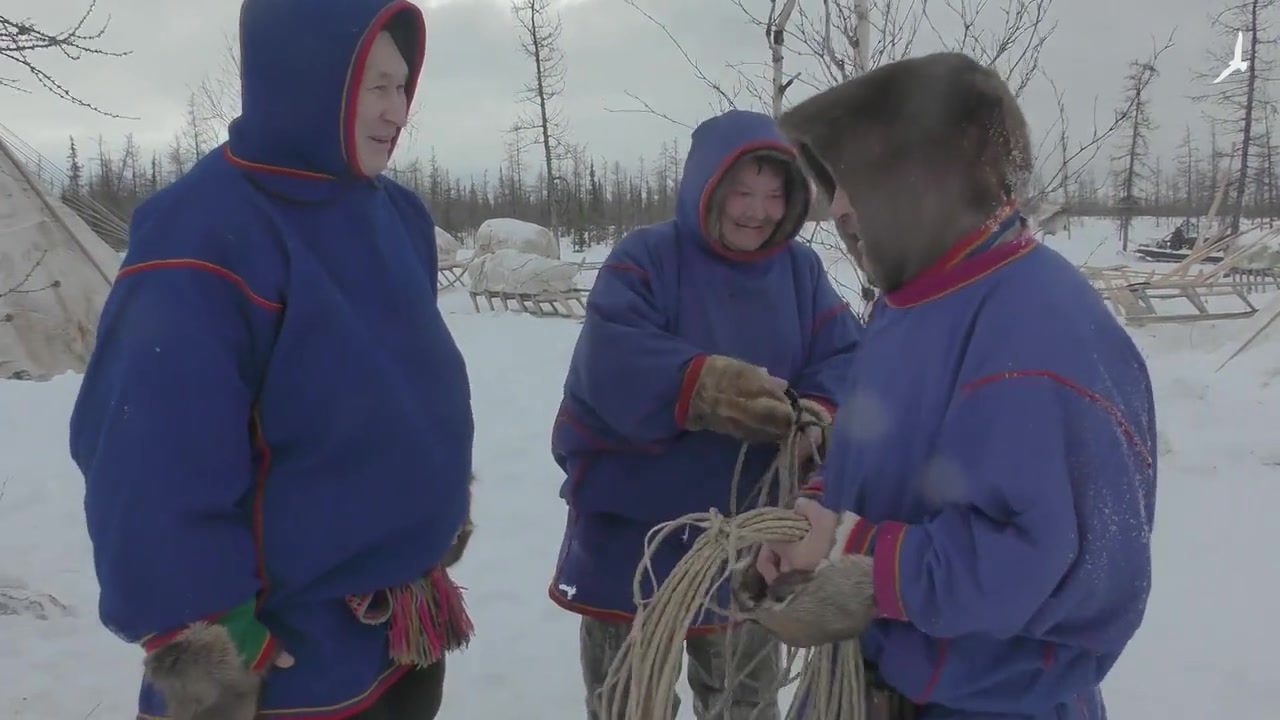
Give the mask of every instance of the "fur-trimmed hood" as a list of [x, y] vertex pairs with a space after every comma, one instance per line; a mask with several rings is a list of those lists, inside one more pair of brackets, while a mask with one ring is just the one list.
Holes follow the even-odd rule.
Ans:
[[[693, 132], [678, 191], [676, 210], [676, 221], [681, 235], [703, 243], [715, 254], [733, 261], [750, 261], [772, 255], [782, 249], [799, 232], [809, 213], [811, 189], [796, 161], [795, 151], [787, 142], [770, 116], [751, 111], [732, 110], [702, 122]], [[717, 188], [736, 161], [746, 156], [759, 154], [783, 159], [794, 168], [794, 177], [789, 173], [787, 184], [788, 195], [786, 212], [773, 236], [764, 246], [753, 252], [735, 252], [723, 247], [718, 241], [714, 214], [719, 200]]]
[[898, 284], [945, 251], [946, 247], [1024, 190], [1032, 167], [1027, 124], [1010, 90], [995, 71], [960, 53], [938, 53], [894, 62], [840, 84], [800, 102], [778, 120], [779, 129], [796, 147], [800, 162], [829, 202], [838, 187], [847, 194], [858, 218], [859, 235], [871, 260], [888, 276], [888, 285]]

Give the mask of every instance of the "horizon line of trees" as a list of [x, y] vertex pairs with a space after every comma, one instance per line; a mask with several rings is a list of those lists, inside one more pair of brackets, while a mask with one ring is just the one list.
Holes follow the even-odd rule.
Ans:
[[[485, 219], [511, 217], [555, 228], [585, 245], [608, 241], [599, 235], [607, 228], [634, 227], [664, 220], [674, 214], [684, 156], [679, 141], [663, 142], [655, 152], [627, 162], [594, 155], [575, 147], [554, 169], [551, 189], [541, 162], [530, 166], [519, 151], [520, 137], [514, 137], [497, 169], [474, 175], [456, 175], [438, 162], [433, 148], [427, 158], [413, 157], [393, 164], [386, 174], [416, 192], [426, 203], [438, 225], [456, 235], [469, 236]], [[1157, 159], [1143, 181], [1145, 187], [1137, 202], [1123, 200], [1138, 195], [1118, 181], [1114, 174], [1089, 168], [1081, 172], [1065, 191], [1035, 200], [1066, 205], [1071, 215], [1104, 217], [1143, 216], [1196, 219], [1208, 211], [1229, 156], [1213, 142], [1203, 155], [1188, 139], [1175, 161], [1163, 163]], [[70, 137], [64, 166], [42, 157], [31, 170], [58, 194], [86, 197], [128, 223], [134, 209], [147, 197], [186, 174], [196, 155], [176, 143], [164, 153], [146, 151], [129, 135], [113, 150], [100, 135], [87, 155], [76, 140]], [[1254, 172], [1243, 205], [1245, 218], [1280, 217], [1276, 172]], [[1032, 185], [1039, 194], [1044, 184], [1038, 180]], [[1271, 171], [1270, 161], [1258, 165]]]
[[[1237, 230], [1243, 218], [1280, 216], [1280, 183], [1274, 161], [1274, 129], [1280, 108], [1274, 88], [1277, 40], [1269, 34], [1280, 0], [1225, 0], [1209, 18], [1216, 37], [1249, 36], [1247, 68], [1226, 78], [1199, 77], [1209, 84], [1203, 94], [1188, 97], [1201, 111], [1211, 133], [1207, 141], [1194, 139], [1190, 123], [1174, 159], [1152, 154], [1146, 140], [1157, 122], [1150, 108], [1163, 53], [1174, 45], [1174, 34], [1129, 62], [1123, 96], [1111, 119], [1082, 132], [1070, 129], [1065, 96], [1040, 63], [1041, 52], [1054, 35], [1053, 0], [1001, 0], [1000, 7], [948, 7], [945, 29], [924, 5], [900, 14], [877, 0], [827, 0], [819, 10], [794, 0], [770, 3], [767, 15], [738, 4], [747, 21], [763, 31], [758, 63], [718, 60], [719, 69], [698, 63], [667, 25], [631, 0], [623, 1], [666, 37], [720, 110], [750, 106], [777, 116], [786, 108], [788, 91], [797, 85], [819, 90], [917, 52], [921, 31], [931, 30], [930, 50], [960, 51], [999, 71], [1016, 98], [1037, 82], [1054, 92], [1059, 118], [1042, 136], [1031, 205], [1033, 215], [1039, 201], [1065, 206], [1072, 215], [1113, 216], [1126, 248], [1131, 218], [1148, 214], [1196, 221], [1210, 209], [1219, 186], [1229, 177], [1219, 215]], [[551, 0], [509, 0], [519, 46], [511, 48], [529, 62], [524, 84], [515, 92], [521, 108], [507, 132], [507, 150], [494, 171], [462, 177], [441, 166], [434, 155], [404, 159], [388, 173], [424, 197], [441, 227], [464, 236], [489, 217], [504, 216], [531, 221], [588, 243], [605, 228], [624, 228], [664, 219], [673, 213], [683, 158], [679, 140], [627, 161], [591, 153], [574, 141], [560, 101], [569, 68], [561, 44], [561, 17]], [[239, 111], [239, 58], [236, 40], [228, 34], [219, 65], [189, 92], [183, 126], [163, 150], [140, 148], [131, 134], [114, 149], [99, 135], [91, 157], [70, 137], [66, 156], [55, 163], [37, 157], [34, 170], [85, 215], [81, 207], [127, 221], [140, 201], [183, 175], [194, 162], [222, 141], [227, 124]], [[94, 30], [85, 26], [97, 0], [84, 0], [87, 7], [77, 22], [57, 32], [0, 15], [0, 24], [16, 31], [8, 42], [0, 32], [0, 59], [16, 62], [47, 90], [106, 116], [118, 117], [65, 89], [36, 63], [31, 53], [56, 49], [73, 56], [122, 57], [129, 51], [107, 51], [100, 43], [107, 23]], [[649, 114], [691, 128], [627, 91], [637, 107], [617, 111]], [[1224, 66], [1226, 42], [1205, 48], [1214, 68]], [[0, 77], [0, 87], [18, 87]]]

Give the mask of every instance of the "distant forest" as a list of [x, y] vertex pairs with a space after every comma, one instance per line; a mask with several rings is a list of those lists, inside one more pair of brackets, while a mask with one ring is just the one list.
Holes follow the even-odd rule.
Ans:
[[[560, 232], [582, 246], [613, 242], [613, 228], [629, 228], [672, 217], [684, 157], [681, 145], [673, 140], [649, 155], [624, 161], [574, 152], [557, 166], [552, 196]], [[387, 173], [422, 196], [439, 226], [463, 238], [471, 234], [487, 218], [510, 217], [550, 226], [552, 211], [545, 202], [547, 173], [515, 151], [519, 140], [494, 171], [464, 178], [441, 166], [434, 156], [399, 161]], [[77, 209], [83, 196], [127, 222], [134, 208], [145, 198], [183, 175], [206, 149], [177, 140], [164, 151], [144, 149], [128, 135], [115, 148], [99, 137], [88, 147], [70, 138], [64, 167], [50, 167], [48, 159], [32, 162], [33, 170]], [[1132, 215], [1178, 218], [1202, 216], [1212, 202], [1215, 189], [1210, 168], [1222, 168], [1228, 158], [1212, 145], [1205, 154], [1185, 150], [1177, 161], [1156, 165]], [[1074, 216], [1119, 216], [1122, 206], [1109, 182], [1087, 168], [1050, 201], [1067, 205]], [[1280, 216], [1274, 173], [1254, 181], [1244, 204], [1245, 217]]]
[[[721, 110], [748, 105], [776, 116], [792, 101], [786, 94], [795, 83], [812, 88], [828, 87], [880, 65], [919, 53], [912, 43], [918, 32], [932, 28], [942, 49], [966, 53], [997, 70], [1017, 97], [1034, 84], [1054, 93], [1059, 117], [1035, 143], [1038, 158], [1055, 165], [1033, 179], [1032, 210], [1061, 205], [1072, 215], [1114, 217], [1125, 248], [1132, 218], [1140, 215], [1195, 221], [1209, 211], [1220, 186], [1226, 193], [1216, 212], [1235, 231], [1243, 219], [1280, 217], [1280, 174], [1276, 166], [1276, 62], [1271, 41], [1258, 42], [1280, 8], [1280, 0], [1225, 3], [1211, 18], [1213, 43], [1203, 46], [1214, 67], [1226, 67], [1229, 39], [1251, 36], [1247, 68], [1228, 77], [1197, 76], [1207, 88], [1186, 99], [1198, 112], [1186, 115], [1184, 138], [1171, 157], [1152, 153], [1147, 140], [1156, 123], [1150, 101], [1167, 93], [1159, 81], [1163, 53], [1174, 44], [1174, 32], [1162, 44], [1153, 35], [1151, 49], [1135, 48], [1111, 122], [1096, 119], [1089, 130], [1069, 129], [1066, 97], [1039, 61], [1056, 28], [1051, 0], [1018, 0], [945, 6], [955, 37], [939, 35], [926, 4], [881, 17], [882, 9], [867, 0], [829, 0], [820, 16], [789, 0], [765, 18], [739, 3], [745, 20], [763, 30], [756, 63], [728, 63], [724, 73], [706, 74], [661, 20], [641, 11], [637, 17], [662, 30]], [[433, 150], [424, 157], [401, 157], [388, 173], [423, 196], [438, 225], [465, 240], [486, 219], [509, 216], [543, 225], [583, 246], [611, 242], [619, 231], [672, 216], [687, 141], [669, 141], [637, 157], [605, 157], [576, 142], [560, 97], [568, 86], [568, 62], [560, 42], [561, 14], [551, 0], [510, 0], [520, 43], [510, 49], [529, 60], [503, 155], [489, 172], [462, 176], [439, 164]], [[231, 119], [239, 113], [239, 63], [237, 43], [229, 35], [221, 60], [188, 96], [184, 123], [165, 147], [141, 147], [134, 138], [70, 138], [62, 156], [48, 160], [22, 146], [32, 170], [113, 244], [123, 244], [126, 223], [141, 200], [183, 175], [197, 159], [219, 144]], [[90, 1], [81, 22], [60, 34], [41, 35], [66, 55], [120, 56], [98, 45], [101, 34], [80, 29], [94, 6]], [[98, 108], [46, 78], [25, 54], [12, 54], [49, 90], [82, 107]], [[633, 95], [638, 107], [620, 111], [647, 113], [684, 126]]]

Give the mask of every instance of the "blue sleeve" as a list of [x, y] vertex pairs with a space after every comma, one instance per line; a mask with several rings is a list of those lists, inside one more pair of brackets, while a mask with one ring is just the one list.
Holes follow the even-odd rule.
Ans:
[[587, 314], [571, 361], [565, 388], [568, 409], [588, 413], [591, 417], [579, 418], [609, 434], [602, 440], [611, 444], [638, 445], [665, 441], [682, 431], [692, 386], [704, 356], [699, 349], [668, 331], [668, 320], [651, 282], [651, 268], [640, 252], [627, 252], [628, 241], [624, 238], [601, 269], [587, 300]]
[[852, 357], [862, 339], [863, 326], [848, 304], [834, 289], [820, 263], [818, 263], [813, 300], [813, 320], [806, 366], [790, 384], [797, 393], [826, 405], [828, 410], [834, 414], [843, 388], [849, 378], [852, 367]]
[[[1092, 424], [1112, 421], [1065, 385], [1047, 377], [1014, 376], [963, 389], [945, 419], [929, 472], [921, 479], [927, 494], [946, 499], [942, 510], [924, 524], [878, 523], [874, 543], [874, 583], [877, 606], [889, 618], [908, 621], [931, 637], [948, 638], [974, 633], [1004, 638], [1019, 634], [1053, 592], [1077, 556], [1080, 540], [1071, 472], [1074, 460], [1069, 449], [1070, 417], [1085, 413]], [[1112, 452], [1090, 459], [1093, 472], [1125, 472], [1130, 458], [1121, 444], [1112, 443]]]
[[281, 306], [255, 293], [243, 278], [225, 267], [201, 260], [179, 258], [127, 264], [109, 294], [100, 320], [97, 345], [86, 370], [70, 422], [70, 452], [85, 477], [85, 512], [100, 589], [100, 613], [103, 623], [124, 640], [136, 642], [236, 608], [253, 599], [260, 586], [252, 518], [255, 488], [255, 458], [251, 426], [254, 398]]
[[438, 302], [439, 296], [439, 271], [438, 248], [435, 237], [435, 224], [429, 212], [422, 205], [422, 223], [418, 229], [425, 237], [425, 250], [427, 266], [432, 280], [430, 290], [434, 301]]

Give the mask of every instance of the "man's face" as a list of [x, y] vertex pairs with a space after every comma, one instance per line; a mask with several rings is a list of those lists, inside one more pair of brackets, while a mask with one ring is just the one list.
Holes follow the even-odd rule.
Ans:
[[861, 232], [856, 213], [845, 191], [839, 187], [835, 189], [830, 209], [830, 214], [841, 237], [851, 257], [873, 285], [877, 284], [875, 267], [868, 261], [861, 236]]
[[786, 183], [784, 174], [773, 163], [763, 162], [756, 158], [746, 157], [736, 163], [724, 179], [724, 191], [720, 215], [720, 241], [729, 249], [740, 252], [750, 252], [758, 249], [769, 240], [786, 212]]
[[394, 140], [398, 132], [407, 123], [407, 107], [406, 86], [409, 69], [390, 34], [382, 31], [378, 36], [372, 46], [365, 66], [355, 110], [356, 160], [362, 173], [371, 177], [383, 172], [388, 165]]

